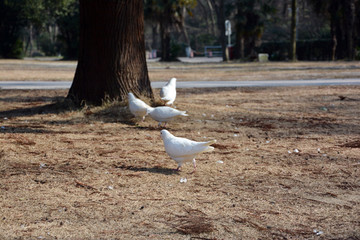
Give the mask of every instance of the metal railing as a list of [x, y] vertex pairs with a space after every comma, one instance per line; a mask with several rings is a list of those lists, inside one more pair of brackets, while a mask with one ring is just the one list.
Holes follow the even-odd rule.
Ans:
[[220, 46], [205, 46], [204, 49], [204, 53], [205, 57], [221, 57], [222, 55], [222, 47]]

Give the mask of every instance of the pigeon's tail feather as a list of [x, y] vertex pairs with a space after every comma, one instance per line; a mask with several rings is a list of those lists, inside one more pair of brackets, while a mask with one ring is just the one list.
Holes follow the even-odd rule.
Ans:
[[[215, 139], [214, 140], [210, 140], [210, 141], [204, 143], [205, 146], [209, 146], [217, 142]], [[212, 146], [212, 148], [213, 148], [213, 147]]]
[[214, 150], [214, 147], [210, 146], [208, 146], [206, 150], [203, 152], [210, 152]]
[[204, 142], [203, 141], [202, 146], [207, 147], [201, 152], [210, 152], [214, 150], [214, 147], [210, 146], [211, 145], [217, 142], [215, 141], [217, 140], [210, 140], [212, 141]]
[[186, 114], [186, 111], [181, 111], [181, 115], [184, 116], [188, 116], [190, 115]]

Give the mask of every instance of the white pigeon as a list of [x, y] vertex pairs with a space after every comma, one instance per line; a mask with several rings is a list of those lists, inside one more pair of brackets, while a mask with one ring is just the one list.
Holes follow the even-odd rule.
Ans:
[[194, 173], [196, 170], [196, 161], [195, 159], [200, 153], [213, 151], [215, 147], [209, 146], [216, 142], [216, 140], [213, 140], [205, 142], [198, 142], [194, 141], [184, 138], [173, 136], [169, 131], [165, 130], [161, 130], [161, 136], [164, 143], [165, 150], [170, 157], [178, 163], [178, 166], [176, 170], [179, 170], [184, 162], [190, 161], [192, 160], [194, 168]]
[[188, 116], [188, 114], [186, 114], [186, 111], [180, 111], [176, 109], [166, 106], [159, 106], [159, 107], [152, 108], [154, 107], [149, 107], [147, 110], [147, 114], [149, 114], [151, 118], [155, 119], [154, 120], [159, 122], [158, 126], [160, 127], [162, 122], [165, 122], [165, 127], [167, 122], [178, 116]]
[[160, 96], [162, 100], [166, 102], [166, 105], [173, 105], [174, 102], [176, 98], [176, 78], [171, 78], [168, 83], [164, 86], [162, 88], [160, 92]]
[[147, 113], [147, 109], [151, 107], [141, 100], [135, 97], [133, 93], [129, 92], [131, 93], [128, 93], [128, 101], [130, 112], [137, 118], [142, 118], [143, 122]]

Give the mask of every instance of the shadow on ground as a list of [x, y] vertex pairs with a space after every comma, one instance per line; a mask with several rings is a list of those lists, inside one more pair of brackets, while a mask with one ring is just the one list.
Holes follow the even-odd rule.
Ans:
[[148, 167], [138, 167], [134, 166], [118, 165], [120, 166], [115, 166], [115, 168], [123, 169], [132, 171], [137, 172], [145, 172], [161, 174], [168, 175], [179, 175], [179, 173], [177, 170], [173, 169], [166, 168], [160, 167], [159, 166], [147, 168]]

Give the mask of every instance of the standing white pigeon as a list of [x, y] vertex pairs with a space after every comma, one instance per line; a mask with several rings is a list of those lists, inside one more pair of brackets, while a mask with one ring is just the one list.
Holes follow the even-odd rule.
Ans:
[[170, 132], [166, 130], [161, 130], [161, 136], [164, 143], [165, 149], [168, 155], [179, 164], [176, 170], [179, 170], [184, 162], [190, 161], [192, 160], [194, 168], [194, 173], [196, 170], [196, 162], [195, 158], [202, 152], [209, 152], [214, 150], [214, 147], [210, 146], [216, 142], [216, 140], [212, 140], [207, 142], [198, 142], [194, 141], [184, 138], [174, 136]]
[[147, 109], [147, 113], [151, 116], [150, 117], [159, 122], [158, 126], [160, 127], [162, 122], [165, 122], [165, 127], [167, 122], [178, 116], [188, 116], [188, 114], [186, 114], [186, 111], [180, 111], [176, 109], [170, 107], [164, 106], [160, 106], [154, 108], [150, 107]]
[[133, 93], [128, 93], [128, 101], [130, 112], [137, 118], [142, 118], [143, 122], [144, 121], [145, 117], [147, 114], [147, 109], [151, 107], [141, 100], [135, 97]]
[[160, 96], [162, 100], [166, 102], [166, 105], [173, 105], [174, 102], [176, 98], [176, 78], [171, 78], [168, 83], [164, 86], [162, 88], [160, 92]]

